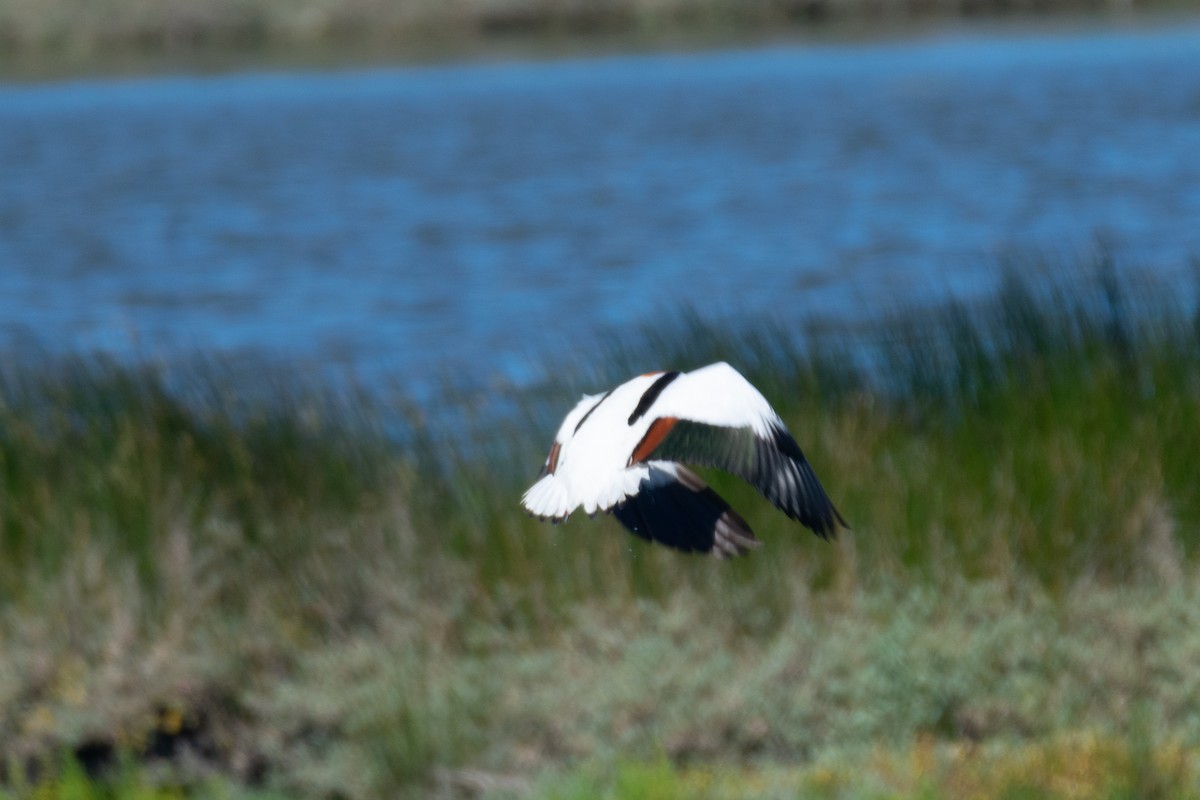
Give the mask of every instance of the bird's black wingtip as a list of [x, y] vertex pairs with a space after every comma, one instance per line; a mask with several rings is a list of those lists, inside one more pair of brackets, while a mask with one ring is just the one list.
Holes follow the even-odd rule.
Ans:
[[852, 530], [840, 512], [831, 503], [828, 507], [828, 513], [817, 518], [798, 519], [801, 523], [810, 529], [816, 536], [825, 541], [833, 542], [837, 540], [839, 529]]

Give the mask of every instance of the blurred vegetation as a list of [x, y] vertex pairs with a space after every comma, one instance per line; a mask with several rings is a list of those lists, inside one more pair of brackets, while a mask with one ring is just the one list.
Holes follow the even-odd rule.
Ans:
[[[1188, 797], [1200, 794], [1200, 586], [1196, 547], [1200, 508], [1194, 461], [1200, 450], [1200, 315], [1190, 300], [1144, 288], [1101, 256], [1094, 265], [1038, 278], [1009, 277], [985, 300], [906, 310], [864, 331], [757, 321], [738, 328], [683, 312], [654, 329], [603, 338], [604, 350], [588, 367], [555, 366], [538, 385], [447, 394], [434, 409], [302, 381], [283, 368], [261, 369], [257, 386], [213, 363], [129, 366], [97, 357], [12, 356], [0, 366], [0, 788], [15, 797], [750, 796], [901, 797]], [[735, 364], [775, 403], [853, 528], [832, 545], [817, 541], [736, 480], [713, 473], [713, 483], [748, 519], [766, 546], [733, 563], [683, 556], [634, 540], [607, 516], [554, 527], [526, 518], [517, 502], [573, 398], [654, 367], [692, 368], [720, 358]]]
[[1126, 15], [1131, 12], [1191, 12], [1197, 10], [1196, 0], [360, 0], [301, 0], [292, 3], [269, 0], [63, 0], [0, 0], [0, 66], [39, 58], [44, 62], [91, 64], [138, 55], [267, 51], [275, 54], [340, 51], [352, 57], [371, 53], [392, 58], [405, 53], [423, 56], [466, 51], [487, 43], [588, 41], [631, 42], [699, 41], [812, 30], [827, 26], [896, 25], [907, 21], [1077, 13]]

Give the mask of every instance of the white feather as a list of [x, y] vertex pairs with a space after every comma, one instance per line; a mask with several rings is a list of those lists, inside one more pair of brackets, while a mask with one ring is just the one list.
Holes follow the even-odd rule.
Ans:
[[720, 362], [681, 375], [666, 387], [653, 406], [653, 417], [669, 416], [719, 426], [735, 428], [751, 427], [755, 434], [765, 438], [770, 436], [772, 426], [782, 427], [782, 422], [763, 395], [734, 368], [725, 362]]
[[[793, 442], [791, 454], [778, 450], [779, 436], [790, 442], [784, 424], [761, 393], [730, 365], [721, 362], [665, 379], [663, 372], [637, 376], [603, 395], [585, 395], [563, 419], [546, 463], [546, 473], [523, 495], [522, 502], [530, 512], [540, 517], [563, 519], [580, 506], [587, 514], [611, 510], [642, 490], [653, 492], [680, 478], [679, 466], [663, 460], [646, 461], [679, 419], [708, 426], [752, 431], [758, 440], [757, 448], [776, 448], [756, 464], [774, 464], [773, 472], [738, 473], [755, 484], [774, 504], [824, 537], [832, 535], [841, 519]], [[734, 547], [739, 552], [754, 538], [752, 533], [726, 504], [725, 508], [744, 529]], [[656, 420], [673, 417], [650, 438], [646, 438]], [[693, 474], [688, 487], [696, 492], [706, 488]], [[621, 521], [637, 531], [627, 516]], [[708, 535], [720, 535], [720, 528]]]
[[607, 510], [636, 492], [648, 469], [643, 465], [628, 466], [631, 455], [656, 418], [669, 416], [729, 427], [749, 427], [764, 437], [779, 419], [763, 396], [732, 367], [722, 362], [677, 377], [632, 425], [628, 421], [646, 391], [663, 373], [641, 375], [613, 389], [608, 395], [585, 395], [564, 418], [554, 440], [561, 446], [554, 473], [543, 477], [523, 496], [523, 504], [534, 515], [561, 519], [580, 506], [588, 515]]

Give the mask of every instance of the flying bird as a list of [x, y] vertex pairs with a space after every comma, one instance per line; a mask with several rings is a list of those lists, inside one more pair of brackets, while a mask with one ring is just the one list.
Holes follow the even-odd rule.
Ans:
[[763, 395], [730, 365], [721, 362], [689, 372], [654, 372], [640, 375], [600, 395], [586, 396], [567, 414], [554, 439], [539, 478], [524, 494], [521, 502], [531, 515], [559, 522], [580, 506], [588, 515], [609, 511], [636, 536], [687, 552], [709, 552], [722, 559], [761, 545], [744, 519], [684, 463], [721, 468], [751, 483], [774, 505], [824, 539], [835, 537], [838, 526], [848, 527], [822, 487], [799, 446]]

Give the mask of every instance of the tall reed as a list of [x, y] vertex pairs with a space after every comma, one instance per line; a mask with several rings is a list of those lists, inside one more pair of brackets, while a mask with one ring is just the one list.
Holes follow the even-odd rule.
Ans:
[[[910, 310], [851, 332], [774, 319], [735, 327], [688, 312], [639, 333], [607, 336], [587, 367], [556, 367], [536, 386], [446, 393], [437, 409], [301, 380], [284, 366], [259, 365], [247, 375], [217, 361], [130, 365], [93, 355], [0, 362], [0, 734], [15, 764], [57, 758], [60, 750], [189, 748], [240, 783], [266, 772], [277, 785], [307, 796], [423, 793], [442, 771], [479, 759], [500, 762], [527, 747], [536, 762], [609, 748], [618, 756], [664, 741], [680, 753], [716, 749], [700, 730], [752, 751], [805, 759], [825, 745], [818, 732], [843, 746], [884, 736], [1054, 733], [1057, 719], [1100, 725], [1145, 699], [1187, 739], [1190, 684], [1153, 683], [1193, 657], [1191, 613], [1200, 507], [1194, 463], [1200, 444], [1200, 316], [1193, 305], [1144, 288], [1103, 258], [1086, 269], [1004, 280], [991, 296]], [[597, 391], [649, 368], [693, 368], [721, 358], [739, 367], [778, 408], [852, 528], [831, 545], [815, 539], [735, 478], [709, 472], [713, 485], [745, 515], [766, 546], [733, 563], [679, 555], [632, 538], [608, 516], [553, 526], [525, 517], [518, 496], [536, 475], [558, 422], [581, 391]], [[1060, 707], [1024, 707], [1019, 692], [1067, 663], [1074, 688], [1036, 697]], [[963, 658], [950, 653], [968, 635], [979, 645]], [[1012, 636], [1030, 637], [1026, 655], [1012, 655]], [[642, 680], [663, 702], [648, 711]], [[831, 648], [832, 630], [859, 631]], [[1133, 672], [1149, 684], [1121, 683]]]

